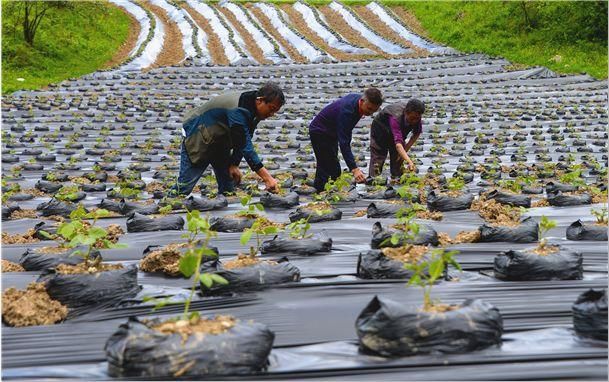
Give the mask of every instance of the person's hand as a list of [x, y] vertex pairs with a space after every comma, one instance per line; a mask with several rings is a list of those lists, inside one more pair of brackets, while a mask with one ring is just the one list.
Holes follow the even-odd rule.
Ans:
[[271, 177], [267, 180], [265, 180], [266, 190], [272, 193], [277, 193], [279, 190], [279, 185], [277, 181], [272, 177]]
[[242, 175], [238, 167], [234, 165], [230, 165], [228, 171], [229, 171], [229, 175], [233, 180], [233, 181], [235, 184], [236, 185], [240, 184], [242, 176]]
[[366, 179], [363, 173], [359, 168], [356, 168], [352, 170], [352, 172], [355, 178], [356, 183], [365, 183]]
[[416, 167], [414, 163], [410, 160], [411, 161], [406, 162], [406, 166], [408, 170], [412, 172], [416, 172]]

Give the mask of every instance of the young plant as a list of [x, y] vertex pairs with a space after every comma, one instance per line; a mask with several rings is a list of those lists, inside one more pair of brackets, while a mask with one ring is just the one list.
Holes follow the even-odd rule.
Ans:
[[572, 171], [568, 172], [558, 178], [563, 183], [569, 184], [575, 186], [581, 187], [587, 185], [581, 175], [582, 171], [581, 167], [577, 166], [573, 166], [575, 167], [572, 167]]
[[405, 268], [413, 272], [413, 275], [406, 286], [417, 285], [423, 287], [423, 311], [429, 311], [434, 306], [440, 304], [439, 300], [432, 301], [431, 296], [432, 288], [435, 282], [442, 276], [450, 264], [460, 271], [462, 269], [454, 257], [459, 251], [447, 251], [444, 249], [436, 249], [431, 252], [429, 260], [412, 263], [405, 263]]
[[251, 195], [246, 195], [241, 198], [240, 202], [242, 206], [242, 210], [238, 211], [236, 215], [240, 216], [257, 218], [259, 214], [259, 211], [264, 211], [263, 205], [259, 203], [251, 203]]
[[323, 193], [318, 194], [313, 196], [314, 199], [320, 201], [325, 201], [329, 203], [335, 203], [344, 200], [351, 186], [353, 179], [352, 174], [345, 172], [335, 179], [331, 179], [325, 184]]
[[[207, 288], [211, 288], [215, 284], [228, 284], [227, 280], [217, 274], [205, 273], [201, 273], [200, 268], [204, 256], [217, 257], [217, 254], [209, 248], [209, 241], [218, 234], [210, 228], [210, 223], [208, 217], [201, 217], [200, 211], [194, 210], [187, 213], [186, 219], [188, 232], [181, 237], [188, 238], [188, 250], [181, 256], [179, 264], [179, 270], [185, 277], [189, 278], [194, 275], [193, 282], [191, 288], [190, 294], [185, 303], [184, 311], [182, 317], [183, 320], [189, 320], [199, 316], [199, 312], [193, 312], [189, 313], [190, 304], [194, 295], [196, 286], [199, 282]], [[203, 240], [199, 239], [199, 235], [203, 235]]]
[[555, 220], [552, 220], [548, 219], [545, 215], [541, 217], [541, 219], [539, 223], [538, 238], [539, 242], [539, 248], [545, 248], [547, 244], [547, 240], [548, 240], [545, 236], [549, 230], [556, 227], [557, 223]]
[[413, 221], [416, 215], [417, 209], [412, 207], [401, 208], [397, 213], [397, 223], [394, 227], [398, 228], [398, 231], [392, 234], [392, 236], [381, 243], [381, 247], [390, 243], [394, 246], [398, 246], [400, 242], [409, 242], [415, 239], [420, 230], [420, 225]]
[[307, 234], [307, 231], [311, 228], [311, 224], [309, 222], [310, 216], [306, 218], [302, 218], [297, 221], [293, 222], [286, 227], [288, 229], [290, 237], [298, 240], [308, 238], [312, 236], [312, 234]]
[[449, 191], [454, 192], [459, 192], [465, 187], [465, 183], [463, 179], [459, 177], [454, 177], [447, 180], [447, 187]]
[[[83, 246], [87, 247], [86, 251], [77, 250], [71, 254], [82, 256], [86, 267], [91, 266], [90, 259], [91, 252], [94, 248], [101, 249], [123, 248], [127, 245], [112, 243], [108, 238], [108, 233], [104, 228], [96, 226], [97, 219], [109, 216], [109, 211], [102, 209], [98, 209], [88, 213], [80, 203], [77, 208], [70, 213], [70, 220], [59, 225], [57, 231], [57, 235], [53, 236], [45, 231], [40, 231], [43, 236], [58, 242], [60, 247], [69, 248], [74, 248], [79, 246]], [[83, 219], [93, 219], [92, 223], [86, 223]], [[102, 258], [98, 258], [100, 262]], [[98, 263], [92, 265], [97, 265]]]
[[607, 207], [603, 207], [599, 209], [592, 209], [591, 211], [592, 215], [594, 215], [596, 219], [598, 224], [605, 225], [609, 224], [608, 223], [609, 218], [608, 209]]
[[522, 183], [515, 179], [504, 179], [498, 181], [498, 184], [501, 188], [506, 189], [512, 192], [517, 194], [521, 192], [522, 190]]
[[55, 199], [62, 201], [69, 201], [69, 202], [73, 201], [77, 199], [79, 190], [78, 186], [74, 185], [70, 186], [62, 186], [54, 195]]

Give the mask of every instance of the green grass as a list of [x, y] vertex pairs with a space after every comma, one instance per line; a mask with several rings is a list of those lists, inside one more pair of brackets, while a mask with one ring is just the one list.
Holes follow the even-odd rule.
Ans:
[[[61, 9], [50, 8], [42, 20], [36, 34], [33, 48], [25, 43], [21, 26], [10, 7], [16, 5], [12, 2], [2, 1], [2, 93], [6, 94], [21, 89], [38, 89], [50, 84], [96, 71], [111, 59], [128, 35], [129, 17], [117, 8], [101, 2], [73, 2], [70, 7]], [[17, 81], [20, 77], [24, 81]]]
[[[552, 21], [552, 12], [561, 12], [568, 15], [574, 12], [573, 8], [583, 6], [575, 2], [558, 2], [545, 6], [552, 7], [530, 14], [542, 20], [537, 27], [526, 29], [524, 21], [524, 14], [516, 2], [495, 1], [491, 2], [433, 1], [383, 1], [388, 6], [401, 5], [414, 14], [433, 40], [464, 52], [477, 52], [503, 57], [514, 63], [534, 66], [541, 65], [560, 73], [570, 74], [577, 73], [586, 73], [598, 79], [606, 79], [608, 72], [608, 55], [606, 31], [604, 37], [596, 38], [588, 38], [577, 35], [583, 24], [574, 22], [572, 19]], [[606, 16], [600, 28], [606, 28]]]

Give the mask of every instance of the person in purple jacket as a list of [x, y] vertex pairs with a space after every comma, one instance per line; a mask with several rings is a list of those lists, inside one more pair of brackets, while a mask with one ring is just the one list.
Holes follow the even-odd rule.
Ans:
[[[370, 157], [369, 176], [374, 177], [382, 173], [383, 166], [388, 152], [390, 157], [390, 171], [392, 178], [398, 178], [402, 175], [404, 161], [409, 171], [416, 171], [415, 165], [407, 154], [409, 150], [419, 137], [422, 132], [422, 125], [421, 118], [426, 109], [423, 102], [414, 98], [406, 102], [401, 102], [389, 105], [382, 109], [374, 119], [371, 127], [370, 144]], [[406, 138], [410, 133], [409, 141], [405, 142]]]
[[309, 126], [309, 133], [316, 160], [316, 170], [314, 186], [318, 192], [324, 191], [324, 187], [330, 178], [335, 179], [340, 176], [341, 170], [338, 158], [338, 146], [347, 166], [354, 176], [357, 183], [365, 183], [365, 176], [357, 166], [351, 149], [352, 131], [362, 117], [371, 115], [378, 110], [383, 101], [381, 91], [375, 88], [367, 88], [363, 94], [351, 93], [337, 100], [326, 106], [312, 121]]

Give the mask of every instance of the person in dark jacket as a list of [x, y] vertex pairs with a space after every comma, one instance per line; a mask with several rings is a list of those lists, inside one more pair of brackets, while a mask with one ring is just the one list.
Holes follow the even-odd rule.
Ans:
[[[393, 178], [398, 178], [402, 175], [404, 162], [409, 171], [416, 171], [415, 165], [407, 153], [422, 133], [422, 125], [421, 118], [426, 109], [423, 102], [414, 98], [406, 102], [400, 102], [385, 106], [374, 119], [371, 127], [370, 140], [370, 157], [369, 176], [374, 177], [381, 174], [388, 152], [390, 157], [390, 173]], [[404, 142], [409, 134], [408, 142]]]
[[176, 183], [169, 194], [186, 195], [190, 193], [208, 166], [212, 166], [217, 180], [219, 193], [224, 194], [234, 191], [234, 185], [240, 183], [242, 175], [238, 167], [244, 156], [250, 168], [262, 178], [268, 191], [276, 192], [278, 183], [264, 167], [252, 144], [253, 135], [259, 121], [272, 117], [285, 104], [285, 97], [282, 91], [276, 84], [269, 82], [256, 91], [226, 93], [216, 97], [186, 113], [182, 131], [184, 137], [181, 148], [180, 172]]
[[349, 94], [326, 106], [312, 121], [309, 126], [309, 133], [316, 160], [316, 170], [314, 186], [318, 192], [322, 192], [329, 179], [335, 179], [340, 176], [341, 170], [338, 158], [338, 150], [339, 146], [347, 166], [354, 176], [356, 182], [361, 183], [365, 182], [365, 176], [357, 166], [351, 149], [352, 131], [362, 117], [371, 115], [378, 110], [383, 101], [381, 91], [375, 88], [367, 88], [363, 94]]

